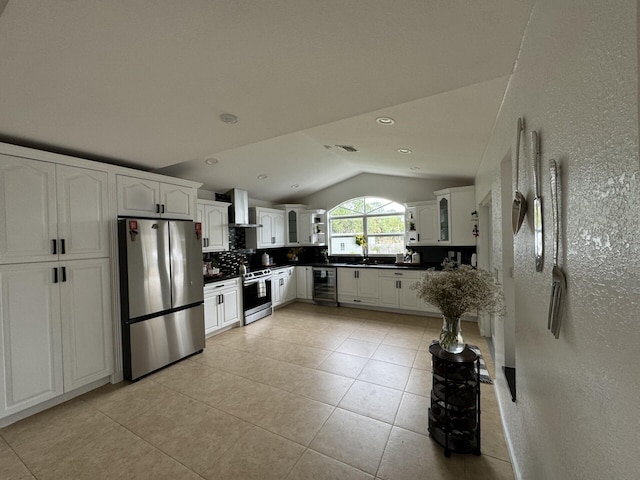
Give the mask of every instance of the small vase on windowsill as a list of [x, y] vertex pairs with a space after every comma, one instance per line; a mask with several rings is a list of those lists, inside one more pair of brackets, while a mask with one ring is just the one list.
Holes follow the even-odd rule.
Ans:
[[448, 317], [443, 315], [443, 326], [439, 338], [439, 342], [442, 349], [450, 353], [459, 353], [463, 351], [465, 347], [464, 340], [461, 333], [460, 321], [460, 317], [454, 318]]

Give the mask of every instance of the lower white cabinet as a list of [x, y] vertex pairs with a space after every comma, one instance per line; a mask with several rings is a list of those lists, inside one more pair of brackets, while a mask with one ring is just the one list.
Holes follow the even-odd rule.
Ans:
[[296, 297], [299, 299], [312, 300], [313, 296], [313, 268], [310, 266], [295, 266], [296, 286]]
[[396, 269], [390, 270], [382, 270], [379, 272], [380, 294], [380, 306], [418, 311], [423, 310], [423, 303], [422, 298], [418, 297], [416, 289], [411, 288], [415, 283], [419, 281], [421, 272]]
[[378, 270], [374, 268], [337, 268], [337, 275], [338, 299], [339, 303], [350, 303], [370, 305], [379, 305], [379, 299]]
[[272, 286], [272, 304], [274, 307], [294, 301], [296, 297], [296, 286], [295, 267], [285, 267], [287, 268], [278, 269], [273, 272]]
[[65, 269], [60, 286], [62, 325], [63, 364], [64, 368], [64, 390], [69, 391], [105, 377], [113, 373], [113, 361], [111, 299], [109, 259], [80, 260], [61, 263], [61, 268]]
[[205, 335], [209, 335], [220, 329], [240, 321], [242, 317], [242, 302], [240, 290], [240, 279], [233, 279], [207, 284], [204, 287], [204, 304], [205, 326]]
[[11, 415], [107, 376], [113, 373], [113, 347], [109, 265], [109, 259], [95, 259], [0, 266], [0, 417]]

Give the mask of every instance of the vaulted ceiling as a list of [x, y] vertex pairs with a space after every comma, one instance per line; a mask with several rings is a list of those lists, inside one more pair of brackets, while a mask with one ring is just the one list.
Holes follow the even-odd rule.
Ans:
[[[12, 0], [0, 3], [0, 139], [201, 181], [210, 189], [223, 192], [232, 187], [248, 189], [252, 198], [275, 201], [300, 198], [362, 172], [414, 177], [472, 179], [483, 154], [515, 62], [533, 0], [273, 0], [139, 0]], [[237, 116], [237, 123], [224, 123], [219, 116], [229, 113]], [[394, 118], [395, 124], [384, 126], [375, 121], [380, 117]], [[339, 145], [353, 146], [358, 152], [345, 152]]]

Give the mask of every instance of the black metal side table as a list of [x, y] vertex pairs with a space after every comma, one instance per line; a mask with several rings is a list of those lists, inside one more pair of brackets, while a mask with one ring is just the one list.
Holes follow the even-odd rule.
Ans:
[[431, 405], [428, 418], [428, 429], [431, 437], [444, 448], [445, 457], [451, 457], [451, 452], [462, 453], [473, 453], [477, 455], [481, 453], [480, 446], [480, 363], [478, 355], [467, 347], [460, 353], [454, 354], [444, 351], [437, 342], [429, 347], [432, 358], [433, 382], [431, 394]]

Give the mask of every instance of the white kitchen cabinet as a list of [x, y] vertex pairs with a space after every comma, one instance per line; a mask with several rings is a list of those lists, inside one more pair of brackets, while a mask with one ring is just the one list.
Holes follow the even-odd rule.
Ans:
[[204, 305], [205, 327], [205, 335], [209, 335], [220, 329], [241, 321], [242, 317], [242, 302], [240, 290], [240, 280], [236, 278], [224, 281], [211, 283], [204, 286]]
[[122, 175], [117, 175], [118, 216], [132, 216], [153, 217], [190, 220], [195, 218], [195, 213], [197, 192], [194, 188], [162, 182], [154, 181]]
[[59, 259], [63, 260], [105, 257], [109, 257], [108, 206], [108, 174], [104, 172], [62, 165], [56, 165], [58, 219]]
[[279, 205], [278, 208], [283, 208], [285, 212], [285, 245], [292, 247], [300, 246], [301, 244], [300, 231], [299, 233], [300, 225], [300, 217], [301, 213], [307, 206], [300, 204], [285, 204], [283, 205]]
[[342, 303], [351, 303], [371, 305], [379, 305], [379, 293], [378, 270], [374, 268], [337, 268], [338, 301]]
[[476, 211], [475, 194], [475, 187], [470, 186], [466, 187], [458, 187], [435, 191], [438, 220], [438, 243], [441, 244], [459, 246], [475, 246], [476, 242], [473, 233], [472, 212]]
[[0, 417], [4, 417], [18, 412], [60, 395], [64, 392], [60, 299], [60, 283], [54, 283], [52, 264], [32, 263], [0, 266]]
[[379, 271], [380, 293], [380, 305], [386, 307], [418, 311], [423, 310], [422, 300], [417, 296], [417, 290], [411, 288], [420, 278], [420, 272], [416, 271], [397, 269], [385, 270]]
[[109, 255], [108, 210], [108, 177], [106, 172], [8, 156], [0, 154], [0, 184], [4, 193], [0, 198], [0, 230], [4, 232], [0, 237], [0, 264], [51, 261], [66, 259], [105, 257]]
[[109, 258], [58, 262], [26, 263], [0, 266], [0, 417], [8, 416], [113, 374], [113, 347]]
[[313, 268], [309, 266], [295, 266], [296, 286], [296, 297], [299, 299], [312, 300], [313, 296]]
[[437, 244], [438, 236], [438, 218], [436, 208], [436, 202], [432, 201], [426, 202], [418, 202], [407, 204], [406, 217], [406, 224], [407, 228], [406, 241], [407, 245], [430, 245]]
[[302, 245], [309, 245], [322, 246], [326, 244], [326, 214], [325, 210], [308, 210], [300, 212], [299, 225], [299, 237]]
[[292, 302], [296, 297], [296, 288], [295, 267], [285, 267], [287, 268], [278, 269], [273, 272], [272, 286], [272, 303], [274, 307]]
[[59, 274], [62, 323], [62, 336], [64, 379], [64, 391], [70, 391], [111, 375], [113, 371], [113, 348], [110, 275], [109, 259], [78, 260], [60, 263], [60, 268], [65, 270]]
[[246, 244], [247, 248], [253, 248], [257, 249], [285, 247], [285, 211], [281, 210], [261, 207], [254, 207], [249, 209], [249, 218], [251, 223], [261, 224], [263, 227], [252, 228], [246, 229]]
[[202, 252], [229, 251], [229, 233], [228, 210], [229, 203], [223, 202], [199, 200], [197, 203], [197, 221], [201, 223], [202, 229]]

